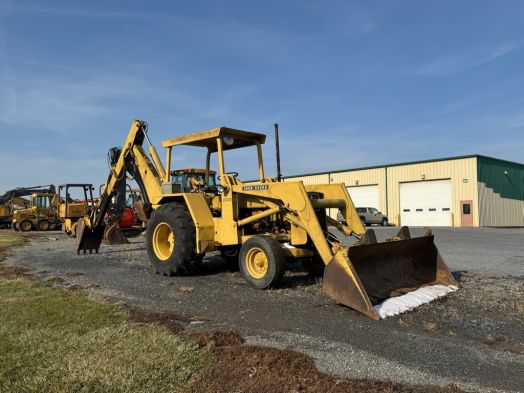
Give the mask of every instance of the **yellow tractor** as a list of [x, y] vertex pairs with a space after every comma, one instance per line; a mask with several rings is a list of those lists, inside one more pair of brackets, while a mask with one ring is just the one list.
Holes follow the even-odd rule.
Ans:
[[39, 192], [31, 194], [30, 207], [13, 211], [12, 224], [12, 229], [25, 232], [33, 230], [46, 231], [52, 229], [60, 223], [56, 209], [58, 198], [57, 194], [53, 192]]
[[[94, 201], [92, 193], [94, 189], [92, 184], [73, 184], [69, 183], [67, 184], [59, 185], [58, 190], [58, 198], [60, 202], [58, 212], [59, 218], [62, 222], [62, 231], [71, 236], [76, 237], [76, 224], [79, 219], [87, 215], [90, 206], [94, 205]], [[83, 199], [72, 199], [70, 195], [70, 189], [80, 189]]]
[[30, 207], [30, 202], [28, 199], [20, 197], [15, 197], [7, 201], [1, 200], [0, 196], [0, 228], [7, 228], [11, 227], [12, 221], [12, 214], [14, 210], [18, 209], [22, 209]]
[[44, 186], [20, 187], [7, 191], [2, 195], [0, 195], [0, 228], [5, 227], [11, 227], [12, 225], [13, 211], [28, 208], [31, 206], [31, 201], [26, 198], [34, 193], [54, 193], [56, 188], [52, 185], [46, 185]]
[[[148, 218], [146, 241], [147, 253], [153, 267], [158, 273], [169, 276], [188, 273], [200, 268], [205, 253], [217, 251], [237, 253], [240, 271], [244, 279], [255, 288], [264, 289], [279, 286], [283, 280], [287, 263], [302, 261], [310, 271], [323, 274], [323, 290], [331, 298], [374, 319], [378, 319], [404, 312], [458, 289], [457, 284], [435, 246], [432, 234], [412, 239], [406, 226], [402, 228], [397, 236], [384, 243], [377, 243], [373, 230], [365, 230], [344, 184], [327, 184], [305, 185], [299, 181], [280, 182], [265, 176], [262, 155], [263, 134], [222, 127], [165, 140], [162, 144], [166, 151], [165, 165], [161, 162], [155, 149], [149, 142], [146, 122], [135, 120], [107, 180], [98, 203], [89, 215], [79, 221], [77, 251], [98, 252], [104, 229], [104, 215], [112, 195], [128, 172], [138, 182], [144, 202], [144, 211]], [[188, 190], [171, 174], [172, 150], [179, 146], [188, 146], [195, 150], [199, 148], [206, 154], [204, 180]], [[253, 146], [257, 151], [259, 181], [243, 183], [236, 172], [227, 171], [223, 152]], [[348, 247], [327, 229], [330, 225], [336, 227], [345, 235], [357, 238], [357, 245]], [[210, 163], [217, 158], [220, 185], [212, 185]], [[336, 209], [341, 213], [346, 224], [341, 224], [327, 215], [327, 209]], [[150, 159], [142, 146], [145, 139], [149, 145]]]

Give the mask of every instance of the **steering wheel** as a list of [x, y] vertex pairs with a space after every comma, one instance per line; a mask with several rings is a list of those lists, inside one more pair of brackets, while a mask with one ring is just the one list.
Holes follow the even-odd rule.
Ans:
[[[238, 172], [227, 172], [224, 174], [231, 175], [236, 178], [237, 177], [239, 176]], [[217, 180], [221, 180], [221, 176], [219, 174], [217, 177]]]

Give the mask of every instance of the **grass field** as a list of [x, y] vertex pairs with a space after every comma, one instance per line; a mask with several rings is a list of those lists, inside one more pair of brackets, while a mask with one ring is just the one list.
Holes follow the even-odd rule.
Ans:
[[18, 245], [23, 244], [25, 240], [24, 236], [15, 232], [5, 231], [0, 232], [0, 261], [2, 261], [5, 255], [6, 250], [10, 247]]
[[[126, 313], [110, 305], [90, 299], [84, 295], [44, 286], [22, 278], [0, 278], [0, 391], [4, 393], [15, 392], [140, 392], [148, 391], [173, 392], [185, 385], [193, 375], [205, 365], [209, 355], [198, 348], [196, 344], [171, 333], [166, 327], [158, 325], [139, 325], [128, 322]], [[3, 232], [0, 238], [0, 250], [23, 241], [23, 236]]]
[[20, 279], [0, 279], [0, 369], [0, 392], [117, 392], [172, 391], [184, 385], [205, 363], [205, 353], [198, 350], [196, 345], [173, 334], [164, 326], [134, 326], [128, 323], [124, 314], [110, 306], [89, 299], [83, 295], [73, 294], [60, 289], [46, 287]]

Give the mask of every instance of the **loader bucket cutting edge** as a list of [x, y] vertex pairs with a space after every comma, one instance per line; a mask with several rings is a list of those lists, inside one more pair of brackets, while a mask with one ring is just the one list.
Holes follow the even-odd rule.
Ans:
[[98, 253], [104, 232], [103, 228], [101, 229], [93, 230], [85, 225], [84, 219], [80, 218], [76, 225], [77, 241], [77, 254], [80, 254], [80, 250], [85, 254], [88, 250], [90, 254], [94, 249], [96, 254]]
[[458, 286], [434, 244], [434, 237], [430, 236], [372, 244], [364, 244], [340, 249], [326, 267], [323, 282], [323, 290], [336, 301], [357, 310], [374, 319], [381, 319], [408, 311], [457, 290]]

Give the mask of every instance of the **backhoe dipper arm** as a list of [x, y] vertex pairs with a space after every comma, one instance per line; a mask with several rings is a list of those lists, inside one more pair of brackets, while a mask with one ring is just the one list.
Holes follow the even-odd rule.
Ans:
[[[139, 120], [134, 120], [127, 137], [124, 143], [117, 161], [111, 168], [109, 175], [103, 188], [98, 203], [88, 216], [81, 220], [80, 229], [78, 236], [78, 251], [82, 250], [98, 250], [103, 234], [103, 229], [105, 225], [104, 218], [109, 208], [111, 199], [125, 179], [127, 173], [137, 182], [142, 193], [143, 197], [145, 203], [151, 203], [152, 195], [159, 195], [161, 192], [161, 180], [160, 173], [164, 173], [164, 167], [159, 168], [149, 159], [142, 146], [147, 133], [147, 123]], [[150, 150], [154, 151], [154, 147], [150, 145]], [[158, 160], [157, 165], [162, 166], [161, 162]]]

